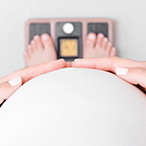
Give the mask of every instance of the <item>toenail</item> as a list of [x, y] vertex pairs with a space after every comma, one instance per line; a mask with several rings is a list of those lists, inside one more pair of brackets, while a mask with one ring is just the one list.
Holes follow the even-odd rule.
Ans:
[[43, 40], [48, 40], [49, 38], [50, 37], [46, 34], [42, 35], [42, 37]]
[[38, 39], [39, 37], [37, 34], [34, 38], [34, 39]]
[[30, 44], [29, 46], [28, 44], [28, 48], [31, 48]]
[[110, 43], [109, 41], [108, 45], [112, 45], [111, 41]]
[[104, 41], [108, 41], [108, 39], [106, 38], [104, 38]]
[[32, 44], [34, 44], [34, 41], [31, 41]]
[[102, 38], [104, 35], [100, 33], [97, 35]]
[[93, 40], [95, 40], [96, 36], [93, 34], [89, 34], [88, 37], [88, 39]]
[[116, 48], [114, 47], [113, 46], [112, 51], [116, 51]]

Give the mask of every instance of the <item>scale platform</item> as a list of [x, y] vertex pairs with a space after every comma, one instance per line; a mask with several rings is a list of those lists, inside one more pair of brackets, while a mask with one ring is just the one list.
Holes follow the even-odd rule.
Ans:
[[30, 19], [26, 22], [25, 27], [25, 33], [26, 31], [25, 38], [25, 43], [26, 49], [35, 35], [41, 35], [44, 33], [48, 33], [52, 38], [54, 42], [56, 51], [57, 53], [58, 59], [63, 58], [67, 61], [73, 61], [73, 60], [78, 58], [82, 58], [82, 50], [84, 46], [85, 39], [88, 33], [93, 32], [97, 34], [100, 33], [104, 34], [113, 44], [113, 25], [112, 20], [111, 20], [107, 18], [73, 18], [71, 19], [67, 18], [63, 19], [59, 18], [60, 19], [55, 18], [51, 19]]

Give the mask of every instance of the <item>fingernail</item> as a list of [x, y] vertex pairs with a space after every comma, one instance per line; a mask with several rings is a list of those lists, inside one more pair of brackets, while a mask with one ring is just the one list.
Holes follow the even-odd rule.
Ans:
[[119, 75], [126, 75], [129, 69], [125, 68], [124, 68], [119, 67], [115, 69], [116, 74]]
[[72, 67], [74, 67], [75, 62], [72, 62]]
[[95, 35], [91, 33], [91, 34], [88, 35], [88, 39], [93, 40], [95, 40], [96, 36]]
[[77, 61], [82, 59], [74, 59], [74, 61]]
[[12, 86], [14, 86], [20, 84], [22, 82], [22, 78], [19, 76], [17, 77], [16, 77], [12, 79], [9, 81], [7, 82]]
[[65, 62], [65, 60], [61, 58], [62, 59], [57, 59], [60, 60], [64, 60]]
[[50, 37], [46, 34], [43, 34], [42, 37], [43, 40], [48, 40], [49, 38]]

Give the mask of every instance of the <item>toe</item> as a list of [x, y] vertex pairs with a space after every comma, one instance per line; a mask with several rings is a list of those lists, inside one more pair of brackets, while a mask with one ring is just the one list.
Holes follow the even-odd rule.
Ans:
[[32, 55], [33, 54], [33, 50], [31, 46], [29, 45], [27, 49], [27, 54], [29, 57], [29, 59]]
[[89, 33], [86, 38], [85, 43], [85, 48], [90, 48], [88, 49], [94, 48], [95, 43], [96, 39], [96, 34], [94, 33]]
[[52, 39], [49, 35], [45, 33], [46, 34], [42, 34], [41, 37], [44, 48], [45, 49], [47, 49], [54, 48], [54, 44]]
[[36, 45], [37, 49], [43, 49], [43, 47], [41, 39], [39, 35], [36, 35], [33, 40], [34, 40], [34, 41]]
[[37, 50], [37, 48], [36, 44], [34, 40], [32, 40], [31, 43], [31, 47], [33, 50]]
[[111, 52], [110, 56], [112, 57], [116, 56], [116, 48], [114, 47], [113, 46]]
[[101, 48], [105, 50], [108, 44], [108, 39], [105, 37], [102, 42]]
[[41, 37], [45, 52], [50, 56], [48, 56], [49, 60], [49, 61], [57, 59], [57, 54], [55, 48], [54, 43], [51, 37], [52, 36], [50, 36], [47, 34], [43, 34]]
[[101, 48], [102, 43], [103, 41], [104, 35], [100, 33], [97, 35], [96, 48]]
[[109, 55], [110, 56], [112, 49], [112, 43], [110, 41], [107, 45], [106, 49], [105, 49]]

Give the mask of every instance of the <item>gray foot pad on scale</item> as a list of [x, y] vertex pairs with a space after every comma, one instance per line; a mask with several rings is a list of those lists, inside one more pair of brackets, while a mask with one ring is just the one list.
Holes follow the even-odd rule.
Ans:
[[42, 35], [44, 33], [48, 33], [50, 36], [50, 24], [48, 23], [31, 23], [30, 26], [30, 34], [29, 41], [32, 42], [30, 41], [34, 39], [32, 38], [36, 35]]
[[108, 38], [108, 24], [106, 23], [88, 23], [88, 33], [93, 32], [96, 34], [100, 33], [104, 34], [104, 36]]

